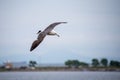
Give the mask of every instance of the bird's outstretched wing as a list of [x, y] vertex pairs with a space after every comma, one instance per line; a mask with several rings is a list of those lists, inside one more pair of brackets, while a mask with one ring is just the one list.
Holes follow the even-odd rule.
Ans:
[[45, 37], [45, 35], [39, 35], [39, 38], [33, 42], [31, 47], [30, 50], [31, 51], [35, 49], [43, 40]]
[[50, 24], [44, 31], [39, 34], [37, 40], [35, 40], [32, 44], [31, 49], [30, 47], [30, 51], [34, 50], [43, 40], [48, 33], [52, 31], [52, 28], [53, 30], [55, 26], [62, 23], [68, 23], [66, 22], [57, 22]]
[[47, 33], [48, 33], [53, 30], [56, 25], [63, 23], [68, 23], [66, 22], [56, 22], [51, 24], [42, 32]]
[[30, 51], [34, 50], [40, 43], [38, 40], [35, 40], [32, 44], [31, 49], [30, 47]]

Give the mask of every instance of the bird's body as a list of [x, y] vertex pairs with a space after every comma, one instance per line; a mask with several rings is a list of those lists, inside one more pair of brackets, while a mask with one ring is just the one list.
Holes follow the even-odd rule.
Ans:
[[59, 35], [55, 32], [53, 30], [56, 25], [63, 23], [68, 23], [66, 22], [57, 22], [50, 24], [45, 30], [41, 32], [40, 30], [38, 33], [39, 34], [37, 40], [35, 40], [32, 44], [31, 49], [30, 47], [30, 51], [34, 50], [38, 45], [42, 42], [46, 35], [57, 35], [59, 38]]
[[55, 35], [59, 37], [61, 37], [53, 30], [46, 35]]

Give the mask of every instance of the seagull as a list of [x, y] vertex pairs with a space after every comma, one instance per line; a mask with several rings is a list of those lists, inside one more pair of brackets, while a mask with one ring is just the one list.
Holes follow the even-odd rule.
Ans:
[[56, 22], [51, 24], [43, 31], [39, 30], [37, 34], [38, 34], [37, 40], [35, 40], [32, 44], [31, 49], [30, 47], [30, 51], [32, 51], [43, 41], [47, 34], [48, 35], [53, 35], [51, 36], [55, 35], [59, 37], [60, 37], [53, 29], [56, 27], [54, 26], [64, 23], [68, 23], [66, 22]]

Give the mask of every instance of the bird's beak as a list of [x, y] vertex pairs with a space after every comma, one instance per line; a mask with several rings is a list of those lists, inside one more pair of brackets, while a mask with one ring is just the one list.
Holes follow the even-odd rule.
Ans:
[[35, 33], [38, 34], [39, 34], [39, 32]]
[[39, 31], [35, 34], [39, 34], [40, 32]]
[[40, 30], [36, 33], [38, 34], [42, 31]]

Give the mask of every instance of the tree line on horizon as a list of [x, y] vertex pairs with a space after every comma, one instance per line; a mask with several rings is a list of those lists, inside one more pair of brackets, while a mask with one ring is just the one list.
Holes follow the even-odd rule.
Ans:
[[[88, 63], [77, 60], [68, 60], [63, 63], [70, 68], [71, 67], [76, 67], [74, 68], [83, 67], [118, 67], [119, 69], [120, 65], [120, 62], [115, 60], [110, 60], [109, 62], [107, 58], [103, 58], [100, 60], [96, 58], [94, 58], [92, 59], [90, 64]], [[36, 61], [31, 61], [33, 60], [29, 61], [29, 65], [30, 67], [34, 67], [38, 64], [37, 63]]]
[[98, 58], [94, 58], [91, 60], [91, 64], [85, 63], [87, 62], [82, 62], [78, 60], [69, 60], [65, 61], [65, 65], [69, 67], [74, 67], [78, 68], [79, 66], [84, 67], [91, 67], [89, 66], [94, 67], [118, 67], [119, 69], [120, 65], [120, 62], [115, 60], [110, 60], [110, 63], [107, 58], [103, 58], [100, 60], [96, 59]]
[[[96, 58], [93, 58], [91, 61], [91, 63], [87, 63], [82, 61], [76, 60], [68, 60], [64, 62], [65, 66], [52, 67], [52, 69], [57, 69], [56, 68], [62, 69], [60, 68], [64, 69], [62, 68], [67, 69], [76, 69], [74, 68], [79, 69], [81, 69], [79, 68], [84, 69], [84, 68], [91, 69], [102, 69], [100, 68], [105, 69], [120, 69], [120, 61], [114, 60], [107, 61], [109, 60], [105, 58], [100, 59], [100, 60]], [[42, 68], [45, 69], [51, 69], [49, 66], [45, 66], [48, 68], [41, 67], [36, 65], [39, 63], [35, 62], [37, 61], [31, 60], [29, 62], [29, 67], [27, 66], [20, 66], [19, 68], [20, 70], [23, 69], [21, 70], [26, 69], [28, 68], [29, 70], [29, 68], [33, 70], [37, 68], [38, 69]], [[13, 68], [11, 63], [7, 63], [7, 66], [0, 66], [0, 70], [2, 71], [6, 69], [7, 70], [15, 69]], [[10, 67], [7, 67], [8, 66]]]

